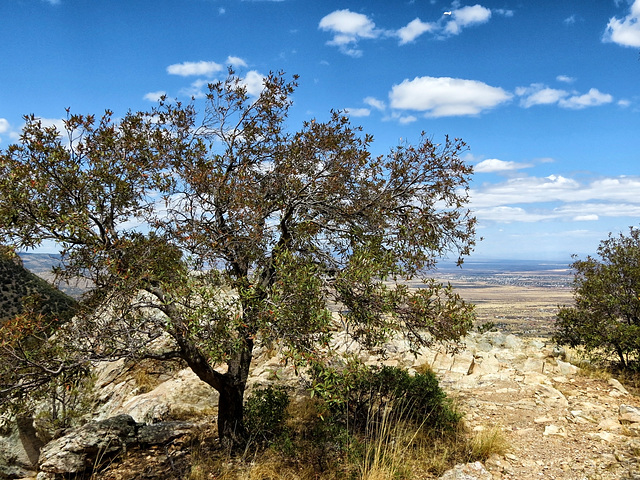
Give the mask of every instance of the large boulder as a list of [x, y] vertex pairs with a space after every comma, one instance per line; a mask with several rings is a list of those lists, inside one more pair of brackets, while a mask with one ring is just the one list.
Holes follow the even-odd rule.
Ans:
[[40, 471], [59, 474], [80, 472], [92, 467], [95, 461], [100, 457], [108, 458], [111, 454], [121, 451], [126, 445], [134, 442], [137, 434], [137, 424], [129, 415], [120, 415], [98, 422], [92, 422], [72, 431], [61, 437], [48, 443], [41, 451], [40, 458]]
[[145, 445], [164, 444], [187, 433], [193, 428], [193, 424], [185, 422], [168, 422], [151, 425], [138, 424], [130, 415], [119, 415], [108, 419], [89, 423], [81, 427], [71, 430], [63, 436], [50, 442], [42, 448], [40, 455], [39, 468], [41, 472], [37, 478], [44, 479], [55, 479], [62, 475], [78, 473], [98, 466], [105, 461], [132, 445]]
[[37, 437], [33, 425], [32, 419], [27, 417], [15, 419], [7, 417], [0, 417], [0, 478], [18, 478], [30, 476], [35, 470], [37, 465], [39, 454], [39, 449], [43, 446]]

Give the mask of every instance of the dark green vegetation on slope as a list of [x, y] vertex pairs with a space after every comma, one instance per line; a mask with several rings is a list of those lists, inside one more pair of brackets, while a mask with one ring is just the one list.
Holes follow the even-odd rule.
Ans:
[[44, 315], [64, 319], [69, 317], [76, 303], [73, 299], [56, 288], [43, 279], [25, 269], [20, 258], [9, 254], [0, 250], [0, 322], [3, 322], [23, 312], [24, 308], [23, 301], [26, 297], [32, 297], [40, 303], [37, 311]]

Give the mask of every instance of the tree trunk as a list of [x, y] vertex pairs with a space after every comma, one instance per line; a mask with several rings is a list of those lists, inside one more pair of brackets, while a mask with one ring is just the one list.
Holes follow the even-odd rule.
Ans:
[[621, 363], [622, 367], [627, 368], [628, 366], [627, 360], [626, 362], [625, 359], [624, 353], [621, 346], [617, 343], [616, 344], [615, 342], [614, 347], [619, 358]]
[[246, 430], [243, 423], [243, 400], [245, 387], [244, 383], [234, 382], [227, 376], [228, 380], [219, 392], [218, 417], [218, 433], [221, 444], [226, 448], [231, 449], [243, 444], [246, 439]]
[[251, 364], [254, 343], [250, 336], [245, 335], [243, 348], [228, 362], [228, 369], [224, 376], [223, 384], [219, 390], [218, 421], [218, 430], [219, 438], [223, 446], [232, 448], [243, 444], [246, 439], [247, 435], [243, 420], [243, 412], [244, 394]]

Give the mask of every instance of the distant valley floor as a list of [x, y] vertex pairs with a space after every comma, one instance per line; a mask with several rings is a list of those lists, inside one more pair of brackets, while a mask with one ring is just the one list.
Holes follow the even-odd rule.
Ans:
[[461, 269], [452, 267], [443, 269], [435, 274], [440, 281], [451, 283], [465, 301], [475, 304], [477, 317], [476, 324], [481, 325], [491, 322], [501, 331], [521, 335], [547, 337], [551, 336], [554, 328], [555, 317], [559, 306], [569, 305], [573, 303], [571, 284], [573, 277], [568, 267], [558, 264], [539, 262], [527, 264], [503, 262], [465, 265]]

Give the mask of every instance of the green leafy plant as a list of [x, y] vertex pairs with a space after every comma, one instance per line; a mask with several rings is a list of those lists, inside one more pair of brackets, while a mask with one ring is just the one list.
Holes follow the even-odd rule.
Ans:
[[444, 430], [453, 428], [461, 417], [452, 407], [433, 372], [410, 374], [404, 369], [386, 366], [373, 366], [367, 367], [355, 361], [351, 361], [342, 369], [327, 368], [320, 365], [315, 367], [312, 392], [324, 399], [334, 422], [338, 421], [352, 430], [361, 432], [370, 427], [372, 423], [382, 423], [389, 415], [397, 420], [416, 422], [426, 428]]
[[257, 389], [251, 392], [244, 405], [245, 425], [248, 431], [251, 432], [251, 441], [260, 444], [267, 444], [272, 442], [285, 432], [286, 426], [287, 414], [290, 398], [286, 388], [282, 387], [278, 387], [268, 386], [269, 387]]
[[583, 348], [586, 353], [597, 359], [609, 359], [613, 356], [626, 369], [636, 366], [640, 357], [640, 229], [631, 228], [628, 235], [611, 236], [600, 243], [597, 252], [599, 258], [590, 256], [583, 260], [575, 260], [571, 266], [575, 271], [573, 286], [575, 305], [560, 308], [557, 315], [554, 339], [557, 343]]

